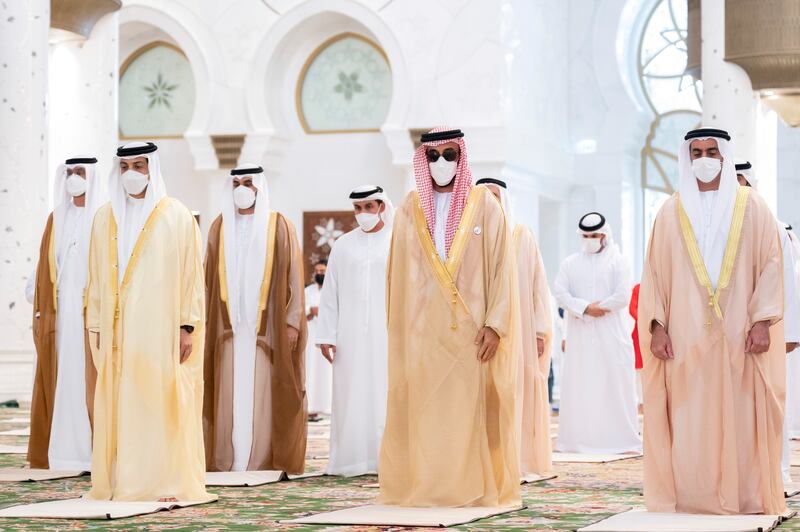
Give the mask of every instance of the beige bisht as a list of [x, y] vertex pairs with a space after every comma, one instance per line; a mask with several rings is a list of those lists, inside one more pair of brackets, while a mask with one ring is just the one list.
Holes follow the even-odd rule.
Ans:
[[[725, 514], [761, 513], [778, 514], [786, 509], [781, 475], [782, 425], [785, 384], [785, 355], [781, 317], [783, 297], [780, 243], [775, 220], [763, 200], [747, 186], [737, 190], [719, 278], [714, 290], [690, 221], [677, 194], [668, 200], [658, 214], [651, 237], [639, 297], [639, 330], [643, 359], [644, 415], [644, 493], [649, 511]], [[745, 353], [745, 338], [753, 323], [770, 321], [770, 350], [761, 354]], [[662, 360], [652, 355], [650, 325], [654, 319], [664, 325], [671, 340], [674, 359]]]
[[[521, 475], [545, 474], [552, 470], [552, 443], [550, 433], [550, 408], [548, 394], [548, 379], [550, 366], [552, 333], [552, 320], [549, 291], [546, 274], [539, 249], [531, 230], [526, 226], [518, 223], [513, 232], [513, 252], [516, 260], [517, 282], [519, 287], [520, 337], [520, 355], [517, 388], [517, 412], [519, 432]], [[544, 341], [544, 353], [538, 356], [537, 337]]]
[[[118, 281], [117, 226], [110, 204], [103, 207], [96, 214], [92, 232], [86, 320], [92, 342], [96, 342], [95, 330], [100, 332], [100, 350], [92, 349], [98, 375], [95, 396], [91, 499], [142, 501], [170, 497], [188, 501], [206, 500], [202, 421], [204, 326], [204, 287], [200, 232], [189, 210], [176, 200], [163, 196], [154, 207], [139, 234], [122, 277]], [[182, 325], [194, 326], [192, 355], [180, 364], [180, 329]], [[151, 188], [156, 175], [151, 157]]]
[[[411, 191], [396, 214], [388, 269], [387, 311], [389, 346], [389, 390], [386, 424], [381, 451], [379, 469], [382, 503], [407, 506], [504, 506], [520, 504], [519, 465], [516, 448], [515, 403], [517, 359], [508, 338], [512, 337], [514, 300], [513, 277], [508, 230], [500, 205], [485, 186], [472, 187], [445, 263], [438, 256], [417, 191]], [[499, 348], [493, 360], [482, 364], [477, 358], [476, 336], [484, 325], [492, 328], [502, 337]]]

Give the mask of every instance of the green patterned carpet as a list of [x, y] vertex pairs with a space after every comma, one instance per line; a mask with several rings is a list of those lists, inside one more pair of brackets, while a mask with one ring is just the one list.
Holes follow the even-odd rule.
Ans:
[[[281, 525], [280, 521], [308, 514], [367, 503], [377, 495], [377, 489], [361, 487], [365, 484], [377, 482], [377, 477], [366, 476], [349, 479], [324, 477], [284, 482], [252, 488], [216, 488], [209, 490], [219, 495], [219, 501], [208, 505], [113, 521], [77, 521], [0, 519], [0, 530], [180, 530], [335, 530], [340, 527]], [[547, 482], [523, 486], [525, 510], [455, 528], [467, 530], [573, 530], [642, 503], [641, 491], [642, 459], [632, 459], [609, 464], [556, 464], [555, 469], [558, 478]], [[81, 496], [90, 486], [89, 476], [80, 478], [33, 483], [0, 483], [0, 507]], [[329, 426], [324, 422], [310, 424], [307, 471], [317, 471], [324, 468], [327, 456]], [[20, 408], [0, 408], [0, 431], [24, 428], [29, 412], [24, 405]], [[20, 467], [25, 465], [24, 455], [7, 455], [0, 455], [0, 467]], [[25, 445], [28, 438], [16, 436], [0, 436], [0, 444]], [[780, 529], [800, 531], [800, 517], [786, 522]], [[793, 452], [800, 455], [800, 442], [793, 442]], [[793, 509], [800, 510], [800, 500], [789, 502]], [[351, 527], [361, 530], [378, 530], [378, 527]], [[800, 468], [794, 468], [795, 477], [800, 479]]]

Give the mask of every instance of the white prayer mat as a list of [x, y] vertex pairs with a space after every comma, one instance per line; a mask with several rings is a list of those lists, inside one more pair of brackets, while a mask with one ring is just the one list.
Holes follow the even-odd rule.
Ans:
[[317, 514], [281, 522], [292, 524], [356, 525], [391, 526], [426, 527], [446, 527], [464, 524], [499, 515], [513, 512], [523, 509], [523, 506], [509, 507], [472, 507], [450, 508], [445, 507], [425, 508], [417, 508], [382, 505], [368, 505]]
[[552, 455], [552, 462], [571, 463], [606, 463], [642, 457], [642, 453], [630, 454], [595, 454], [573, 453], [561, 453], [557, 452]]
[[0, 482], [33, 482], [62, 479], [78, 477], [88, 474], [87, 472], [77, 471], [64, 471], [44, 469], [14, 468], [5, 468], [0, 470]]
[[0, 454], [27, 454], [27, 446], [6, 445], [0, 444]]
[[790, 512], [784, 515], [712, 515], [648, 512], [643, 509], [633, 509], [623, 513], [617, 514], [601, 521], [578, 530], [578, 532], [767, 532], [772, 530], [784, 521], [794, 516], [795, 512]]
[[0, 436], [30, 436], [30, 426], [25, 428], [8, 430], [0, 432]]
[[784, 489], [786, 498], [791, 498], [800, 495], [800, 482], [792, 482], [784, 484]]
[[522, 485], [536, 483], [554, 479], [558, 476], [556, 475], [545, 475], [543, 476], [535, 474], [530, 474], [522, 477], [520, 482]]
[[99, 501], [82, 498], [51, 501], [10, 507], [0, 510], [0, 518], [35, 518], [97, 520], [117, 519], [142, 515], [213, 502], [217, 500], [217, 496], [213, 496], [207, 500], [196, 501], [160, 502], [154, 501], [136, 502], [114, 501]]
[[220, 472], [206, 472], [205, 486], [245, 486], [249, 487], [278, 482], [286, 479], [286, 474], [282, 471], [278, 471], [265, 470], [261, 471], [242, 471]]

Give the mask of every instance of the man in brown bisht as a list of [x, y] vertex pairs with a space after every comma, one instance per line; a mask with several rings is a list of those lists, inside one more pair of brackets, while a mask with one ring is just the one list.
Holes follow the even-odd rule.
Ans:
[[416, 507], [511, 506], [520, 504], [519, 465], [516, 449], [515, 404], [517, 357], [510, 339], [514, 337], [515, 291], [508, 230], [502, 208], [486, 187], [473, 187], [462, 131], [439, 127], [423, 135], [414, 157], [416, 190], [409, 193], [396, 215], [387, 272], [388, 369], [389, 387], [386, 423], [379, 460], [380, 503]]
[[550, 346], [552, 339], [552, 318], [550, 306], [550, 293], [541, 253], [533, 233], [529, 227], [521, 223], [514, 223], [506, 181], [494, 178], [481, 178], [475, 184], [487, 186], [501, 203], [511, 230], [511, 254], [515, 263], [519, 310], [518, 345], [519, 356], [517, 382], [517, 441], [520, 463], [520, 472], [523, 478], [529, 475], [540, 476], [552, 471], [552, 447], [550, 421], [550, 409], [547, 384], [550, 366]]
[[96, 159], [92, 157], [69, 158], [57, 170], [55, 180], [55, 195], [57, 206], [48, 219], [41, 243], [39, 259], [35, 275], [29, 280], [28, 297], [34, 306], [32, 331], [37, 352], [37, 362], [31, 408], [31, 433], [28, 450], [28, 459], [32, 468], [78, 471], [91, 470], [92, 446], [91, 420], [96, 374], [86, 336], [84, 320], [84, 292], [87, 280], [89, 244], [92, 220], [97, 209], [108, 200], [102, 181], [95, 178]]
[[307, 334], [305, 311], [302, 259], [294, 227], [283, 215], [270, 209], [267, 185], [262, 168], [255, 165], [244, 165], [230, 171], [222, 195], [222, 212], [210, 226], [205, 264], [207, 313], [205, 367], [204, 423], [206, 466], [209, 471], [276, 470], [297, 474], [303, 472], [307, 436], [304, 356]]
[[688, 132], [679, 153], [680, 191], [666, 202], [657, 216], [650, 239], [639, 297], [639, 331], [643, 356], [644, 422], [644, 494], [648, 511], [723, 514], [779, 514], [786, 510], [781, 472], [782, 428], [785, 388], [785, 349], [783, 339], [783, 292], [780, 242], [776, 222], [762, 198], [749, 187], [739, 187], [726, 131], [706, 128]]

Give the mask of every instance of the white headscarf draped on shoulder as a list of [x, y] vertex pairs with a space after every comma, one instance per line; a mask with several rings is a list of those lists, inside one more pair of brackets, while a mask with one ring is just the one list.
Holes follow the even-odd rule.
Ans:
[[380, 200], [385, 204], [384, 212], [380, 215], [386, 227], [391, 229], [393, 222], [395, 212], [393, 204], [381, 186], [367, 184], [357, 187], [351, 191], [349, 198], [353, 203], [358, 202], [372, 200]]
[[[231, 324], [234, 332], [243, 324], [247, 327], [254, 328], [258, 326], [256, 322], [258, 314], [258, 297], [252, 297], [253, 294], [260, 294], [264, 275], [267, 251], [267, 237], [270, 209], [268, 188], [263, 170], [260, 166], [252, 164], [243, 164], [232, 170], [226, 178], [221, 198], [226, 276], [228, 292]], [[237, 251], [239, 244], [237, 240], [241, 236], [236, 234], [236, 223], [237, 209], [234, 203], [234, 179], [241, 180], [248, 177], [252, 178], [252, 182], [257, 191], [253, 216], [253, 223], [247, 246], [247, 263], [242, 265], [237, 263]], [[244, 267], [244, 281], [242, 286], [239, 281], [242, 277], [237, 273]], [[246, 296], [243, 306], [238, 302], [242, 294]], [[244, 316], [240, 311], [244, 306]]]
[[[159, 158], [156, 152], [157, 146], [151, 142], [132, 142], [119, 147], [116, 155], [113, 159], [112, 167], [108, 182], [110, 199], [112, 210], [117, 227], [118, 269], [120, 280], [124, 273], [137, 238], [154, 208], [163, 197], [167, 195], [165, 184], [161, 174]], [[144, 204], [143, 208], [137, 212], [136, 219], [126, 220], [126, 211], [128, 195], [123, 186], [120, 167], [120, 161], [133, 159], [144, 156], [148, 161], [148, 173], [150, 177], [143, 200]], [[124, 228], [131, 223], [135, 229], [131, 234], [135, 235], [132, 242], [127, 241], [127, 232]]]
[[108, 201], [108, 195], [104, 180], [96, 179], [96, 158], [88, 155], [82, 155], [68, 159], [62, 164], [57, 167], [54, 183], [54, 196], [56, 205], [53, 216], [53, 229], [57, 248], [61, 253], [68, 244], [68, 240], [63, 234], [64, 220], [68, 209], [75, 208], [72, 199], [66, 188], [67, 170], [83, 167], [86, 175], [86, 187], [83, 226], [80, 231], [79, 248], [81, 255], [87, 259], [93, 219], [97, 209]]
[[[679, 186], [680, 201], [691, 223], [696, 240], [701, 247], [701, 251], [710, 279], [715, 286], [720, 273], [737, 194], [739, 188], [733, 157], [729, 143], [730, 135], [722, 129], [702, 128], [687, 133], [678, 155], [680, 181]], [[703, 227], [703, 221], [701, 197], [696, 178], [692, 170], [692, 163], [690, 151], [693, 141], [714, 139], [723, 158], [720, 183], [717, 196], [711, 217], [708, 243], [703, 241], [703, 235], [699, 234]]]

